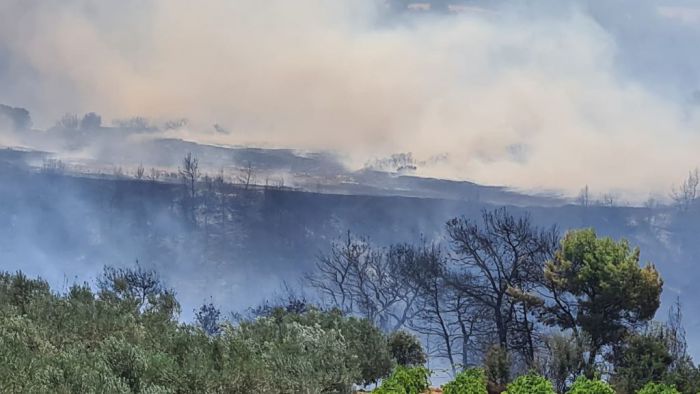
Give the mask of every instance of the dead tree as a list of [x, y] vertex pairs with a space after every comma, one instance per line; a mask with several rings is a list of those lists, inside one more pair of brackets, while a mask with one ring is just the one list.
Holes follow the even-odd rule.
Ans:
[[161, 174], [160, 173], [156, 168], [152, 167], [150, 168], [150, 172], [149, 179], [153, 182], [157, 182], [159, 179]]
[[193, 153], [188, 153], [183, 160], [183, 167], [178, 169], [180, 177], [181, 177], [185, 191], [184, 206], [191, 222], [194, 224], [196, 223], [196, 200], [197, 192], [196, 187], [200, 174], [198, 159], [191, 154]]
[[551, 256], [557, 245], [558, 237], [556, 228], [540, 229], [534, 226], [527, 216], [515, 217], [503, 208], [492, 211], [483, 211], [480, 223], [466, 218], [454, 218], [447, 223], [447, 230], [454, 255], [456, 278], [452, 284], [456, 290], [482, 308], [488, 314], [497, 345], [506, 351], [513, 350], [522, 355], [527, 363], [531, 365], [535, 353], [534, 322], [527, 307], [521, 301], [523, 296], [536, 289], [539, 285], [545, 263]]
[[424, 335], [428, 338], [432, 356], [447, 359], [454, 375], [460, 369], [474, 365], [477, 356], [480, 360], [480, 345], [487, 327], [486, 314], [483, 308], [458, 289], [454, 284], [459, 282], [440, 246], [424, 244], [417, 248], [417, 264], [410, 265], [411, 270], [403, 274], [404, 281], [415, 284], [418, 292], [417, 312], [408, 325], [415, 331]]
[[56, 123], [56, 127], [68, 130], [77, 130], [79, 126], [79, 120], [77, 114], [65, 113]]
[[700, 171], [697, 167], [695, 170], [690, 171], [686, 179], [677, 187], [674, 186], [671, 192], [671, 197], [678, 208], [683, 211], [687, 211], [698, 198], [697, 191], [700, 184]]
[[194, 199], [196, 196], [196, 183], [200, 175], [198, 159], [191, 154], [193, 153], [188, 153], [183, 160], [183, 167], [179, 169], [179, 173], [182, 179], [190, 198]]
[[589, 207], [591, 203], [589, 187], [590, 186], [586, 185], [580, 191], [578, 196], [577, 199], [578, 204], [585, 208]]
[[142, 164], [139, 164], [136, 170], [135, 175], [136, 179], [138, 180], [142, 180], [144, 177], [145, 173], [145, 169]]
[[251, 185], [255, 183], [255, 170], [253, 166], [251, 161], [248, 161], [246, 166], [243, 170], [241, 175], [238, 177], [239, 183], [243, 185], [245, 190], [248, 190]]
[[602, 195], [600, 202], [599, 202], [601, 206], [610, 208], [614, 208], [617, 204], [617, 198], [615, 194], [611, 192]]
[[418, 295], [415, 284], [403, 280], [402, 274], [409, 266], [417, 263], [414, 251], [409, 245], [396, 245], [386, 249], [373, 249], [366, 238], [354, 238], [349, 232], [343, 242], [333, 244], [329, 253], [319, 255], [315, 272], [306, 276], [307, 282], [317, 290], [323, 301], [347, 313], [358, 315], [368, 319], [386, 331], [394, 331], [404, 326], [413, 318]]
[[228, 221], [228, 216], [227, 212], [228, 202], [226, 191], [226, 184], [223, 170], [222, 168], [214, 179], [214, 187], [217, 197], [216, 201], [218, 221], [219, 221], [222, 238], [226, 239], [226, 224]]
[[429, 356], [447, 359], [454, 375], [456, 372], [456, 346], [455, 341], [456, 331], [453, 324], [453, 319], [448, 288], [445, 282], [445, 261], [439, 249], [435, 245], [421, 251], [421, 264], [415, 266], [417, 269], [406, 272], [406, 279], [415, 283], [418, 293], [415, 318], [409, 322], [410, 328], [418, 333], [427, 336]]

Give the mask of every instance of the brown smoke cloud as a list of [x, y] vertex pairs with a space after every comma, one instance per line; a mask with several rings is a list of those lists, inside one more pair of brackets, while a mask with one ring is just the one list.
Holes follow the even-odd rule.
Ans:
[[[506, 9], [447, 16], [418, 16], [389, 20], [380, 1], [268, 0], [31, 1], [9, 0], [0, 4], [0, 39], [7, 55], [4, 72], [13, 78], [12, 88], [0, 95], [0, 100], [30, 107], [45, 125], [65, 112], [99, 111], [106, 119], [138, 115], [161, 119], [187, 117], [193, 121], [186, 137], [206, 142], [265, 145], [335, 150], [348, 154], [354, 166], [369, 158], [396, 152], [411, 152], [420, 159], [446, 154], [448, 159], [421, 170], [423, 174], [531, 189], [554, 188], [574, 192], [587, 183], [595, 190], [621, 190], [637, 196], [666, 191], [688, 169], [697, 165], [697, 122], [679, 103], [657, 94], [632, 78], [620, 78], [616, 65], [619, 49], [613, 37], [584, 11], [572, 9], [557, 16], [528, 13], [527, 17]], [[229, 135], [202, 132], [215, 122], [232, 131]]]

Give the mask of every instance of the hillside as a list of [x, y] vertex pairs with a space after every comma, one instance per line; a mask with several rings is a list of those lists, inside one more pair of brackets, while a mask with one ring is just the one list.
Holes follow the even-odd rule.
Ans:
[[[444, 224], [448, 219], [462, 215], [475, 218], [481, 210], [507, 204], [514, 214], [530, 214], [535, 222], [542, 225], [556, 225], [563, 231], [570, 228], [595, 227], [600, 234], [626, 238], [643, 249], [642, 259], [655, 262], [666, 282], [664, 297], [667, 303], [682, 295], [686, 310], [691, 311], [700, 304], [691, 291], [700, 275], [694, 268], [695, 257], [700, 250], [696, 241], [700, 210], [681, 213], [671, 208], [585, 207], [570, 205], [532, 205], [533, 198], [495, 189], [495, 197], [508, 196], [512, 199], [436, 198], [394, 195], [395, 191], [360, 194], [370, 189], [356, 186], [337, 193], [296, 190], [284, 187], [249, 187], [226, 183], [207, 193], [213, 186], [200, 182], [202, 205], [197, 212], [197, 225], [191, 224], [182, 208], [182, 185], [176, 181], [138, 180], [126, 177], [69, 174], [37, 169], [28, 166], [40, 153], [3, 150], [0, 170], [0, 258], [10, 270], [18, 269], [41, 275], [56, 285], [75, 279], [90, 280], [105, 264], [126, 265], [138, 260], [141, 264], [158, 269], [181, 296], [185, 316], [203, 299], [213, 293], [217, 302], [230, 310], [239, 310], [270, 296], [279, 289], [283, 280], [294, 287], [303, 273], [313, 269], [316, 256], [347, 231], [367, 236], [377, 245], [416, 241], [422, 236], [440, 242], [444, 236]], [[409, 190], [406, 194], [436, 193], [445, 185], [453, 185], [456, 189], [443, 191], [446, 196], [459, 196], [462, 188], [493, 190], [474, 185], [374, 174], [385, 179], [412, 182], [425, 190]], [[687, 326], [692, 344], [700, 319], [688, 312]]]

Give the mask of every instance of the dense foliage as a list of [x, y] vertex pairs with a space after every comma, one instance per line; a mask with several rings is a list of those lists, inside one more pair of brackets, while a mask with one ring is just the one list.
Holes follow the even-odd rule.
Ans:
[[670, 310], [668, 322], [651, 321], [659, 306], [663, 282], [653, 265], [640, 266], [639, 253], [625, 242], [600, 237], [592, 230], [572, 230], [560, 240], [554, 229], [537, 229], [525, 218], [514, 218], [504, 210], [484, 213], [483, 224], [459, 218], [447, 223], [452, 255], [438, 245], [397, 245], [376, 250], [364, 239], [348, 238], [319, 259], [318, 272], [306, 278], [319, 292], [321, 308], [304, 299], [290, 298], [280, 304], [266, 303], [231, 321], [221, 320], [221, 311], [211, 302], [196, 309], [193, 324], [179, 322], [180, 304], [153, 270], [106, 267], [94, 285], [77, 283], [61, 294], [51, 290], [45, 281], [16, 274], [0, 273], [0, 388], [6, 392], [205, 393], [350, 393], [356, 388], [381, 382], [377, 394], [418, 394], [427, 391], [430, 372], [422, 366], [428, 361], [420, 339], [427, 339], [431, 357], [442, 358], [456, 377], [443, 387], [446, 394], [522, 393], [533, 394], [567, 393], [574, 394], [698, 393], [700, 373], [688, 353], [678, 301]]
[[[0, 386], [6, 392], [217, 393], [244, 392], [269, 393], [348, 393], [354, 383], [361, 384], [374, 381], [389, 374], [392, 366], [385, 335], [365, 320], [348, 317], [337, 311], [310, 310], [302, 313], [290, 313], [285, 308], [272, 309], [269, 314], [234, 325], [227, 322], [217, 324], [210, 318], [203, 327], [177, 322], [179, 306], [172, 292], [164, 287], [155, 272], [137, 269], [107, 269], [98, 281], [96, 292], [89, 285], [73, 285], [66, 294], [53, 293], [42, 279], [31, 279], [20, 273], [0, 275]], [[211, 317], [219, 316], [208, 307], [204, 310]]]
[[637, 392], [637, 394], [680, 394], [680, 392], [674, 387], [667, 384], [650, 382], [650, 383], [646, 384], [642, 389]]
[[586, 340], [588, 355], [584, 365], [588, 376], [593, 376], [596, 359], [605, 347], [619, 344], [633, 327], [650, 320], [659, 307], [663, 281], [652, 264], [641, 267], [639, 263], [640, 249], [632, 249], [625, 240], [617, 242], [609, 238], [599, 238], [592, 229], [567, 232], [553, 259], [546, 264], [544, 272], [545, 282], [553, 300], [543, 307], [544, 323], [571, 331], [581, 345]]
[[509, 384], [505, 393], [506, 394], [556, 394], [550, 381], [543, 377], [535, 374], [528, 374], [519, 377]]
[[406, 366], [420, 366], [426, 363], [426, 355], [418, 338], [414, 335], [405, 331], [398, 331], [391, 334], [388, 339], [389, 350], [393, 358], [399, 365]]
[[430, 373], [425, 367], [416, 367], [408, 368], [400, 366], [392, 373], [392, 375], [383, 381], [380, 387], [373, 391], [374, 394], [421, 394], [428, 389], [428, 378]]
[[487, 386], [486, 377], [484, 371], [480, 369], [467, 369], [458, 374], [455, 379], [442, 387], [444, 394], [487, 394]]
[[593, 379], [589, 379], [584, 376], [580, 376], [573, 384], [567, 393], [568, 394], [615, 394], [615, 392], [611, 386], [608, 383], [601, 380]]

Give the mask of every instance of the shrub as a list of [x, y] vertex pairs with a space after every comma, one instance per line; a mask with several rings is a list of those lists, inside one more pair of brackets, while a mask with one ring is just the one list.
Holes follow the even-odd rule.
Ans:
[[[389, 374], [392, 367], [386, 336], [368, 320], [349, 318], [338, 311], [304, 310], [281, 310], [256, 319], [246, 319], [235, 326], [228, 322], [209, 325], [220, 330], [215, 336], [194, 324], [182, 324], [175, 320], [178, 305], [171, 291], [161, 284], [154, 272], [137, 269], [106, 269], [94, 293], [88, 284], [71, 286], [66, 293], [53, 293], [45, 281], [27, 278], [24, 274], [0, 273], [0, 392], [59, 393], [200, 393], [349, 393], [353, 385], [374, 381]], [[423, 372], [422, 386], [419, 371], [396, 371], [394, 382], [406, 393], [418, 393], [417, 387], [427, 386], [427, 372]], [[210, 316], [215, 318], [218, 313], [209, 307]]]
[[510, 379], [510, 373], [511, 359], [507, 351], [498, 346], [493, 346], [487, 352], [484, 359], [484, 367], [488, 380], [498, 385], [505, 385]]
[[426, 355], [419, 340], [413, 335], [404, 331], [398, 331], [391, 334], [388, 340], [389, 351], [398, 364], [404, 366], [419, 366], [425, 364], [426, 360]]
[[666, 384], [660, 383], [648, 382], [642, 389], [637, 392], [637, 394], [680, 394], [680, 392], [674, 387]]
[[556, 394], [550, 381], [543, 377], [535, 374], [527, 374], [519, 377], [514, 381], [508, 385], [507, 390], [504, 394]]
[[458, 374], [454, 380], [443, 386], [443, 390], [444, 394], [487, 394], [487, 388], [486, 377], [484, 371], [480, 369], [467, 369]]
[[584, 376], [579, 376], [576, 380], [572, 386], [567, 393], [570, 394], [615, 394], [615, 392], [611, 386], [606, 382], [597, 379], [593, 380], [589, 379]]
[[371, 383], [375, 383], [381, 379], [390, 375], [394, 365], [388, 346], [386, 336], [375, 326], [370, 321], [365, 319], [347, 318], [342, 321], [340, 328], [342, 334], [346, 341], [350, 353], [357, 356], [359, 362], [360, 376], [355, 382], [366, 385]]
[[372, 392], [376, 394], [420, 394], [428, 389], [428, 378], [430, 374], [426, 368], [422, 367], [418, 367], [408, 368], [399, 366], [392, 374], [389, 378], [385, 379], [380, 387]]
[[635, 393], [648, 383], [664, 381], [673, 359], [669, 351], [669, 344], [665, 328], [659, 324], [651, 324], [642, 332], [627, 336], [624, 341], [614, 350], [613, 357], [614, 370], [611, 382], [618, 391], [626, 393]]

